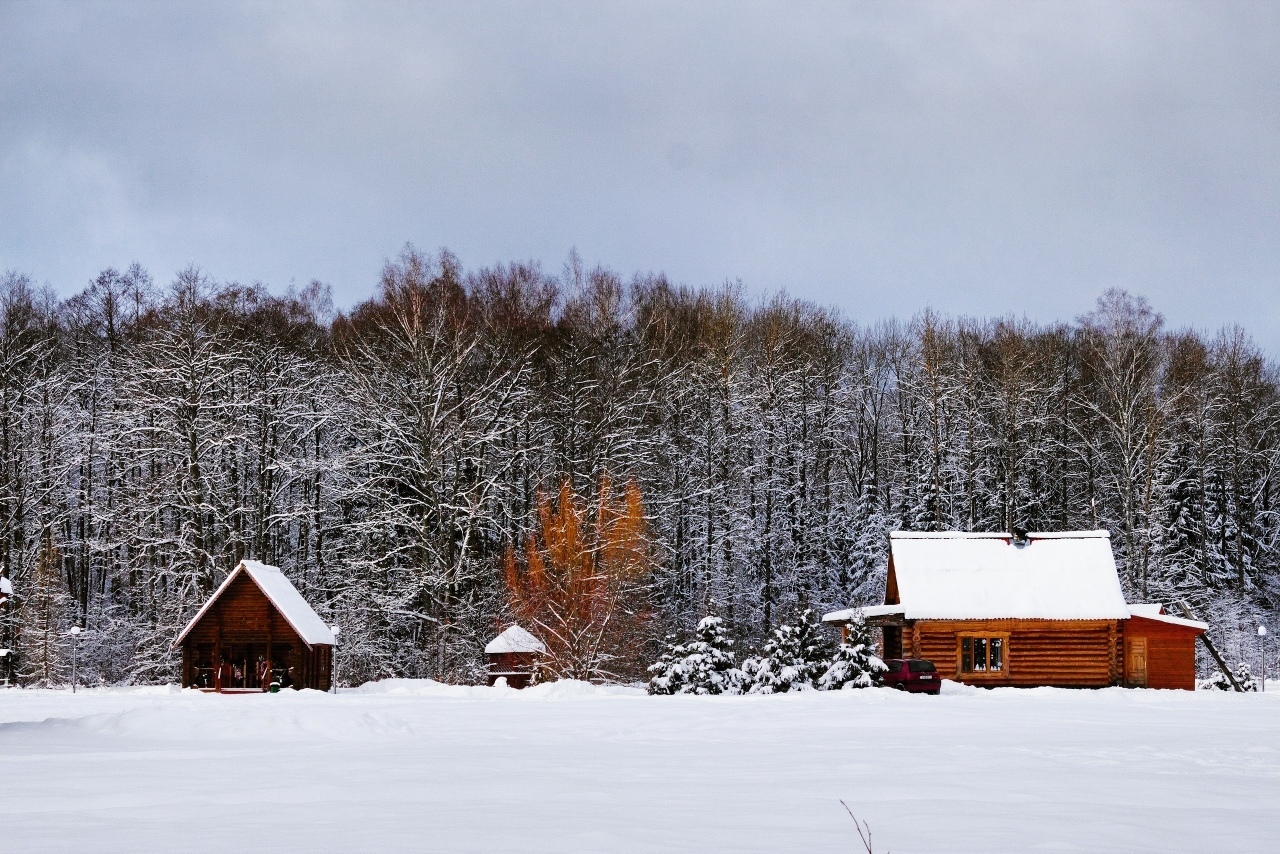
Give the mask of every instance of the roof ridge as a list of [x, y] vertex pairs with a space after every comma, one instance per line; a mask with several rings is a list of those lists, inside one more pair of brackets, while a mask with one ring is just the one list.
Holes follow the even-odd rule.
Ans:
[[[888, 532], [891, 539], [931, 539], [954, 540], [1013, 539], [1013, 534], [1009, 532], [987, 532], [951, 530], [945, 531], [906, 531], [900, 530]], [[1110, 538], [1110, 530], [1100, 529], [1098, 530], [1051, 531], [1032, 531], [1025, 534], [1029, 540], [1040, 539], [1093, 539]]]

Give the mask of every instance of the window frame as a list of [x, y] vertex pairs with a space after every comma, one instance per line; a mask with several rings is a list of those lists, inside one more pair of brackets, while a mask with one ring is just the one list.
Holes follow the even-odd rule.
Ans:
[[[974, 630], [956, 633], [956, 677], [979, 678], [1006, 678], [1009, 672], [1010, 632]], [[964, 643], [966, 639], [970, 641], [971, 649], [973, 639], [986, 640], [986, 659], [987, 669], [979, 670], [964, 670]], [[1001, 666], [999, 670], [990, 669], [992, 640], [999, 640], [1001, 651]]]

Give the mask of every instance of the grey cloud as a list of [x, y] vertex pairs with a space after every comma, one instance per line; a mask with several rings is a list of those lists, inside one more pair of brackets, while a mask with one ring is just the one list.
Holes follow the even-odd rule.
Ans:
[[740, 278], [759, 291], [782, 287], [869, 321], [931, 305], [943, 311], [1069, 319], [1085, 310], [1103, 289], [1118, 285], [1146, 295], [1177, 325], [1242, 324], [1280, 353], [1280, 222], [1280, 7], [1268, 3], [891, 4], [490, 4], [0, 5], [0, 266], [17, 268], [70, 293], [103, 267], [139, 260], [161, 278], [194, 261], [219, 278], [284, 285], [320, 277], [347, 305], [370, 294], [380, 263], [408, 239], [424, 247], [448, 245], [469, 265], [538, 257], [554, 270], [570, 247], [623, 271], [660, 269], [691, 285]]

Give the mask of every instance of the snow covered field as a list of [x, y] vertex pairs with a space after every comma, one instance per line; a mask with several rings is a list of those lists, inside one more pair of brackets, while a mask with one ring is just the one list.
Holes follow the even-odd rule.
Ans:
[[948, 683], [940, 698], [878, 690], [755, 697], [648, 697], [635, 690], [560, 683], [520, 692], [392, 680], [334, 696], [310, 692], [221, 697], [171, 689], [66, 691], [0, 690], [0, 850], [7, 851], [664, 851], [862, 851], [840, 798], [871, 825], [878, 852], [1126, 851], [1280, 851], [1280, 692], [1261, 695], [1148, 691], [976, 690]]

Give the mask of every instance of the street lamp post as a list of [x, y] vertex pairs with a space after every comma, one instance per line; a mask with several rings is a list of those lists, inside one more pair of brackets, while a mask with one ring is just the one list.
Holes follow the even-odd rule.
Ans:
[[81, 632], [81, 628], [77, 626], [73, 626], [69, 632], [71, 634], [73, 642], [73, 656], [72, 689], [75, 694], [77, 685], [77, 658], [78, 636]]
[[332, 690], [335, 695], [337, 694], [337, 641], [340, 634], [340, 628], [337, 624], [330, 627], [334, 638], [332, 675], [331, 673]]
[[1266, 637], [1267, 631], [1265, 626], [1260, 624], [1257, 628], [1257, 633], [1259, 637], [1261, 657], [1261, 691], [1265, 692], [1267, 662], [1266, 655]]

